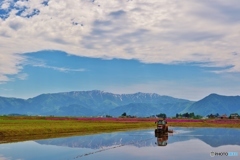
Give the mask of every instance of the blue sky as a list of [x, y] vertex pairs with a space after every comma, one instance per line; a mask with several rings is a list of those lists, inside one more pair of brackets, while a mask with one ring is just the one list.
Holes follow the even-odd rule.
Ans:
[[231, 77], [233, 75], [225, 76], [228, 74], [217, 74], [211, 71], [219, 69], [220, 68], [206, 67], [199, 67], [198, 64], [170, 64], [150, 63], [143, 63], [137, 60], [113, 59], [107, 59], [83, 57], [71, 55], [61, 51], [40, 51], [38, 52], [25, 54], [25, 64], [19, 74], [11, 76], [9, 82], [1, 84], [1, 96], [28, 98], [44, 93], [50, 93], [70, 91], [102, 90], [104, 91], [116, 93], [134, 93], [138, 92], [157, 93], [161, 95], [168, 95], [180, 98], [184, 98], [194, 100], [198, 100], [211, 93], [230, 94], [238, 93], [239, 88], [235, 88], [239, 82], [237, 76]]
[[166, 1], [153, 0], [149, 1], [140, 0], [124, 1], [120, 0], [112, 1], [83, 0], [79, 1], [51, 0], [2, 0], [0, 6], [0, 96], [10, 97], [29, 98], [44, 93], [90, 90], [101, 90], [116, 93], [133, 93], [140, 92], [155, 93], [193, 100], [198, 100], [212, 93], [227, 95], [240, 95], [240, 90], [240, 33], [240, 0], [214, 0], [210, 1], [206, 0]]

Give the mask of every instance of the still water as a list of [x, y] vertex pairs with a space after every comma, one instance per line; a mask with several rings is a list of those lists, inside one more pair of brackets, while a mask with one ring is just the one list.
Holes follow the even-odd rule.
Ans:
[[[212, 159], [210, 160], [228, 159], [233, 160], [240, 159], [240, 129], [208, 128], [171, 128], [174, 130], [174, 134], [162, 135], [155, 135], [153, 130], [142, 130], [123, 132], [119, 132], [93, 135], [83, 136], [77, 136], [65, 138], [59, 138], [43, 140], [20, 142], [16, 143], [0, 144], [0, 160], [72, 160], [76, 159], [93, 160], [97, 159], [112, 160], [129, 160], [127, 159], [150, 160], [181, 160], [186, 159], [203, 160]], [[228, 156], [233, 153], [235, 156]]]

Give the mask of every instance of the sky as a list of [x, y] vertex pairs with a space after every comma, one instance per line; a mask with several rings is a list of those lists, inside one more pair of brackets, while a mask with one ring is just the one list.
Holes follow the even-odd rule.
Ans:
[[0, 0], [0, 96], [6, 97], [29, 98], [45, 93], [50, 93], [74, 91], [99, 90], [120, 94], [141, 92], [154, 93], [192, 100], [199, 100], [212, 93], [224, 95], [240, 95], [240, 0], [186, 0], [182, 1], [172, 0], [93, 0]]

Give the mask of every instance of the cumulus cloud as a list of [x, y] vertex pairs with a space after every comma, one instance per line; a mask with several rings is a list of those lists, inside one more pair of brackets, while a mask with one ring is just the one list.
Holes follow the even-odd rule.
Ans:
[[14, 75], [19, 73], [20, 72], [22, 68], [21, 64], [24, 63], [24, 58], [18, 55], [12, 54], [4, 54], [4, 52], [0, 52], [0, 83], [3, 83], [11, 80], [8, 76], [10, 75]]
[[227, 67], [222, 72], [240, 72], [240, 48], [239, 44], [240, 40], [240, 21], [239, 17], [240, 5], [240, 1], [236, 0], [228, 0], [230, 1], [218, 0], [209, 1], [189, 0], [183, 1], [153, 0], [149, 1], [139, 0], [117, 0], [113, 1], [85, 0], [68, 1], [64, 0], [37, 0], [19, 1], [3, 0], [0, 5], [1, 7], [0, 13], [5, 13], [0, 18], [0, 45], [1, 49], [0, 58], [0, 81], [9, 81], [8, 75], [16, 74], [20, 72], [23, 61], [21, 56], [26, 53], [49, 49], [52, 50], [61, 50], [74, 55], [91, 57], [110, 58], [137, 59], [145, 63], [179, 63], [194, 62], [215, 67]]

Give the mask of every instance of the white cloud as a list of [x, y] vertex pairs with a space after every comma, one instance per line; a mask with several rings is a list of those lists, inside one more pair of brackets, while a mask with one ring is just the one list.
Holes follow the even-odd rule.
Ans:
[[82, 72], [87, 71], [85, 69], [81, 68], [77, 69], [73, 69], [64, 67], [59, 67], [51, 66], [43, 64], [36, 64], [32, 66], [37, 67], [52, 69], [60, 72]]
[[4, 88], [0, 88], [0, 90], [5, 91], [3, 92], [13, 91], [13, 89]]
[[4, 54], [4, 52], [0, 52], [0, 82], [2, 82], [2, 83], [10, 80], [9, 75], [14, 75], [18, 73], [23, 68], [19, 65], [22, 64], [24, 62], [24, 58], [19, 56], [20, 55], [12, 54]]
[[[240, 5], [240, 1], [236, 0], [223, 1], [223, 0], [204, 1], [192, 0], [181, 1], [155, 0], [148, 1], [140, 0], [128, 1], [118, 0], [112, 1], [108, 0], [104, 1], [78, 0], [74, 1], [58, 0], [50, 0], [47, 6], [43, 4], [44, 0], [30, 0], [28, 1], [19, 1], [14, 5], [21, 9], [21, 15], [18, 9], [12, 9], [8, 18], [4, 20], [0, 18], [0, 46], [1, 50], [0, 57], [0, 81], [9, 81], [8, 75], [18, 74], [21, 70], [20, 66], [22, 63], [21, 54], [28, 52], [50, 49], [53, 50], [61, 50], [71, 54], [90, 57], [136, 59], [148, 63], [174, 63], [197, 62], [219, 67], [233, 66], [223, 72], [240, 72], [240, 20], [239, 15]], [[5, 0], [1, 7], [6, 9], [13, 2]]]
[[87, 70], [83, 68], [72, 69], [74, 68], [60, 67], [52, 66], [45, 64], [45, 62], [44, 61], [32, 58], [28, 58], [28, 60], [26, 60], [25, 65], [29, 65], [34, 67], [38, 67], [50, 69], [55, 70], [61, 72], [83, 72]]
[[10, 4], [10, 0], [4, 0], [6, 1], [2, 0], [4, 1], [0, 2], [0, 9], [7, 10], [9, 8]]
[[17, 78], [21, 80], [26, 80], [28, 76], [29, 75], [25, 73], [21, 73], [17, 75]]

